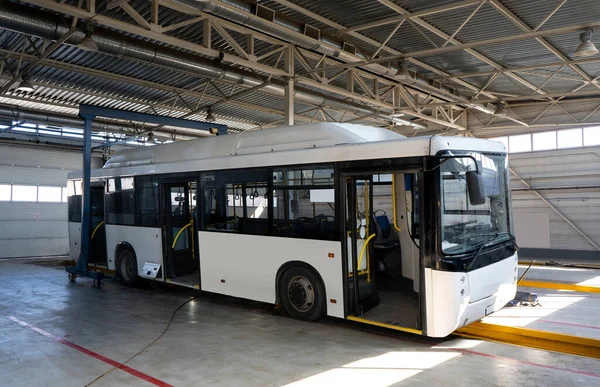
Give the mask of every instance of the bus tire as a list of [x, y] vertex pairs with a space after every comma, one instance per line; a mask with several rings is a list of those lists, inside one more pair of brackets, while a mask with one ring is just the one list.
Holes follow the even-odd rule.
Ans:
[[118, 256], [118, 261], [117, 272], [119, 277], [122, 284], [128, 287], [132, 287], [136, 284], [138, 276], [137, 265], [137, 261], [135, 256], [131, 250], [127, 248], [120, 249]]
[[284, 272], [281, 279], [279, 292], [281, 302], [286, 312], [292, 317], [299, 320], [308, 321], [313, 321], [318, 319], [323, 316], [325, 307], [325, 291], [324, 286], [317, 275], [310, 269], [300, 266], [293, 266]]

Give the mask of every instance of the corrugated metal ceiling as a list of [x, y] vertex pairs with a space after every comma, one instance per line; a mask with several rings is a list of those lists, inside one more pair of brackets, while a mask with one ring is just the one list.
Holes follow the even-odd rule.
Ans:
[[[174, 94], [159, 88], [145, 87], [95, 75], [88, 75], [44, 65], [36, 68], [32, 73], [34, 80], [45, 85], [26, 97], [73, 106], [80, 102], [92, 101], [110, 106], [141, 110], [153, 104], [166, 105], [173, 102]], [[49, 57], [53, 60], [161, 85], [203, 93], [213, 98], [228, 96], [243, 89], [216, 79], [205, 88], [205, 78], [173, 69], [92, 52], [86, 52], [64, 44]], [[387, 47], [408, 54], [442, 46], [446, 39], [441, 34], [452, 35], [478, 6], [474, 5], [423, 16], [420, 20], [429, 24], [427, 28], [414, 21], [406, 21], [387, 42]], [[293, 3], [347, 28], [400, 15], [380, 2], [369, 0], [298, 0]], [[239, 104], [229, 103], [219, 105], [217, 115], [228, 119], [235, 128], [244, 129], [280, 120], [284, 101], [279, 97], [259, 92], [239, 99]], [[534, 38], [477, 47], [475, 51], [501, 67], [529, 66], [544, 63], [557, 63], [561, 60]], [[465, 43], [520, 34], [524, 31], [489, 2], [484, 4], [456, 35], [458, 41]], [[441, 71], [453, 74], [482, 71], [489, 71], [493, 66], [463, 49], [442, 54], [420, 57], [419, 60]], [[600, 20], [600, 9], [594, 0], [569, 0], [542, 26], [541, 30]], [[531, 28], [535, 28], [559, 4], [559, 0], [500, 0], [502, 4]], [[263, 0], [261, 4], [274, 10], [299, 29], [305, 24], [310, 24], [331, 37], [336, 33], [332, 27], [272, 0]], [[543, 85], [544, 92], [566, 93], [581, 85], [581, 75], [569, 67], [564, 67], [556, 76]], [[530, 95], [534, 91], [517, 80], [501, 75], [489, 84], [485, 90], [500, 95]], [[572, 54], [579, 41], [577, 31], [545, 38], [548, 42], [567, 58], [573, 58]], [[409, 0], [397, 0], [394, 2], [411, 13], [459, 3], [459, 1]], [[197, 43], [203, 40], [202, 21], [167, 33], [171, 36]], [[536, 87], [541, 86], [558, 67], [519, 72], [515, 75]], [[23, 35], [0, 28], [0, 50], [20, 51]], [[398, 22], [358, 31], [363, 36], [382, 43], [396, 27]], [[186, 15], [166, 7], [160, 7], [160, 23], [167, 25], [190, 19], [192, 15]], [[178, 114], [187, 109], [205, 106], [209, 101], [197, 103], [199, 98], [184, 94], [174, 102]], [[369, 55], [377, 48], [356, 37], [343, 35], [334, 37], [354, 44], [364, 55]], [[150, 1], [132, 0], [128, 3], [149, 21], [151, 12]], [[224, 39], [213, 31], [212, 48], [225, 53], [236, 53]], [[598, 76], [600, 69], [600, 61], [577, 66], [591, 78]], [[127, 22], [134, 23], [131, 17], [118, 7], [103, 14]], [[256, 40], [255, 53], [259, 56], [273, 49], [274, 45]], [[490, 79], [489, 75], [465, 78], [469, 83], [482, 88]], [[410, 68], [425, 77], [438, 78], [438, 74], [411, 63]], [[246, 36], [228, 29], [229, 34], [245, 49], [248, 43]], [[340, 76], [330, 84], [344, 89], [348, 87], [346, 76]], [[296, 110], [302, 112], [315, 107], [296, 102]], [[104, 10], [109, 0], [97, 0], [97, 9]], [[127, 32], [117, 31], [124, 35], [145, 41], [152, 41]], [[273, 55], [264, 63], [274, 65], [280, 55]], [[157, 41], [151, 42], [186, 52], [192, 52]], [[307, 87], [325, 95], [334, 95], [317, 87]], [[16, 66], [17, 58], [6, 59], [8, 66]], [[327, 110], [331, 116], [339, 118], [344, 113]], [[26, 54], [35, 55], [35, 49], [28, 47]], [[305, 115], [310, 119], [314, 114], [314, 109]], [[261, 106], [264, 110], [252, 109], [251, 105]], [[32, 38], [40, 48], [41, 40]], [[69, 0], [67, 4], [76, 5], [77, 1]], [[361, 86], [355, 85], [355, 91], [362, 91]], [[380, 56], [390, 55], [382, 49]], [[317, 59], [308, 58], [312, 66]], [[600, 39], [594, 36], [594, 42], [600, 43]], [[56, 85], [58, 89], [53, 91], [50, 85]]]

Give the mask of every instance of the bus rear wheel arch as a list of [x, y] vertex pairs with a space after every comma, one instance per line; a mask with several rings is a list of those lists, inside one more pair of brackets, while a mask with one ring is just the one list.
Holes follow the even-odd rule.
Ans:
[[138, 277], [137, 260], [133, 249], [126, 245], [121, 245], [117, 247], [117, 251], [116, 255], [117, 257], [116, 264], [117, 274], [122, 284], [128, 287], [132, 287], [136, 285]]
[[322, 317], [325, 313], [325, 289], [322, 280], [315, 270], [308, 265], [298, 264], [293, 264], [283, 269], [278, 277], [278, 299], [281, 304], [288, 315], [296, 319], [306, 321], [314, 321]]

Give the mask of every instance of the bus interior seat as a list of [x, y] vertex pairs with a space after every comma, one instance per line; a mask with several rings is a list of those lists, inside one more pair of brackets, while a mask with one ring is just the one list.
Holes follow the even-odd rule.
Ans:
[[392, 236], [392, 230], [390, 221], [384, 210], [382, 215], [374, 215], [375, 220], [375, 224], [377, 231], [377, 235], [374, 244], [375, 249], [380, 249], [384, 250], [393, 249], [399, 247], [399, 241], [396, 239], [390, 239]]
[[[375, 269], [379, 272], [387, 272], [390, 268], [390, 266], [397, 266], [397, 262], [385, 262], [392, 257], [386, 257], [388, 252], [399, 249], [400, 245], [399, 241], [396, 237], [395, 233], [392, 233], [392, 226], [384, 210], [378, 210], [373, 214], [374, 222], [376, 229], [376, 236], [373, 245], [376, 254]], [[376, 215], [381, 212], [383, 214]]]

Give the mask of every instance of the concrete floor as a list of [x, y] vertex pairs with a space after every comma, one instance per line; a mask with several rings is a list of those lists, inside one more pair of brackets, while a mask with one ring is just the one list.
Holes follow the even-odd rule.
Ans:
[[600, 361], [592, 359], [500, 344], [461, 339], [433, 340], [336, 319], [326, 319], [316, 323], [306, 323], [279, 316], [272, 316], [268, 305], [208, 294], [204, 294], [180, 309], [166, 334], [152, 346], [129, 362], [126, 372], [109, 365], [124, 362], [154, 340], [164, 329], [177, 306], [198, 293], [185, 289], [128, 289], [113, 281], [106, 281], [101, 290], [94, 289], [90, 279], [78, 279], [77, 283], [69, 283], [63, 268], [53, 265], [56, 261], [0, 261], [0, 371], [3, 386], [85, 386], [109, 370], [114, 369], [91, 385], [96, 386], [144, 386], [153, 385], [200, 386], [209, 385], [232, 386], [362, 386], [506, 386], [600, 386]]
[[[531, 329], [554, 332], [596, 339], [600, 339], [600, 293], [582, 293], [548, 289], [519, 287], [519, 290], [537, 294], [540, 305], [535, 307], [507, 307], [482, 320], [486, 322], [502, 325], [523, 327]], [[600, 270], [556, 267], [542, 267], [532, 266], [523, 279], [529, 280], [575, 284], [596, 287], [600, 287]], [[527, 266], [519, 266], [519, 275], [523, 274]]]
[[[585, 286], [600, 287], [600, 270], [598, 269], [575, 268], [571, 267], [545, 266], [531, 266], [523, 279], [535, 281], [545, 281], [562, 283], [575, 284]], [[519, 265], [519, 277], [522, 276], [527, 268], [527, 265]]]

